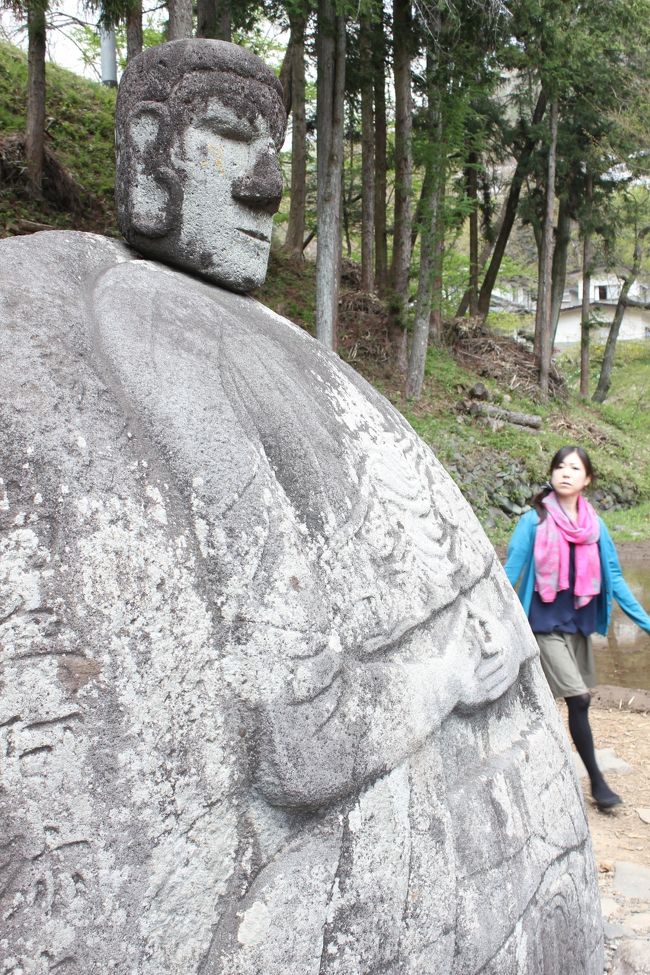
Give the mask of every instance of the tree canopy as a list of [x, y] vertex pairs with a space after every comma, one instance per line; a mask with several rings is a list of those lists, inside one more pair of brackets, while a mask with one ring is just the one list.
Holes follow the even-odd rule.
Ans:
[[[317, 318], [320, 339], [335, 346], [339, 271], [343, 255], [360, 260], [363, 289], [385, 297], [390, 307], [395, 369], [403, 369], [407, 396], [419, 396], [428, 344], [443, 341], [442, 317], [452, 314], [485, 320], [514, 234], [528, 233], [537, 294], [536, 346], [542, 395], [546, 393], [548, 370], [572, 241], [587, 241], [585, 252], [607, 258], [624, 238], [637, 239], [631, 222], [622, 221], [621, 192], [645, 179], [650, 161], [650, 0], [594, 0], [588, 5], [576, 0], [404, 0], [352, 2], [336, 0], [200, 0], [193, 14], [189, 0], [169, 0], [162, 37], [187, 33], [235, 40], [276, 58], [291, 120], [290, 197], [280, 219], [286, 221], [285, 252], [299, 263], [307, 244], [315, 238], [319, 263]], [[0, 0], [25, 20], [29, 35], [30, 69], [26, 140], [30, 178], [37, 193], [42, 179], [45, 94], [43, 65], [49, 0]], [[103, 27], [120, 26], [130, 36], [128, 56], [161, 35], [142, 38], [142, 0], [85, 0], [84, 6]]]

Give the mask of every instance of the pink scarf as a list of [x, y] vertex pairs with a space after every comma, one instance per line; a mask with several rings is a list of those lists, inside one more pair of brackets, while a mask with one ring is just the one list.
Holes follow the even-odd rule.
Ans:
[[578, 497], [577, 524], [571, 521], [561, 507], [555, 493], [553, 491], [541, 501], [547, 511], [547, 517], [537, 527], [534, 548], [535, 573], [536, 579], [535, 588], [544, 603], [555, 601], [558, 591], [569, 589], [570, 542], [575, 545], [575, 575], [574, 586], [575, 608], [584, 607], [601, 589], [601, 571], [598, 541], [600, 532], [598, 518], [591, 504], [582, 497]]

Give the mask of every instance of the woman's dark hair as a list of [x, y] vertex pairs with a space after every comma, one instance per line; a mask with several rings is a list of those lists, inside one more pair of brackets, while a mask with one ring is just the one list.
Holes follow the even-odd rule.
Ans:
[[[566, 445], [559, 449], [552, 458], [549, 467], [549, 477], [552, 476], [553, 471], [559, 467], [566, 457], [573, 453], [577, 454], [581, 461], [587, 474], [592, 482], [595, 476], [592, 464], [589, 455], [582, 447], [575, 445]], [[529, 502], [532, 507], [534, 507], [538, 514], [541, 522], [546, 518], [547, 512], [545, 507], [542, 503], [543, 499], [551, 493], [552, 489], [550, 483], [546, 483], [542, 488]]]

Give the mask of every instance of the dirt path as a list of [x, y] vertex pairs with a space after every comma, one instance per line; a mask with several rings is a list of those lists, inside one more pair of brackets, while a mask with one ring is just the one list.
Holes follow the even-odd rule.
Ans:
[[[597, 751], [610, 750], [631, 768], [627, 772], [606, 772], [607, 781], [623, 798], [624, 804], [611, 813], [600, 813], [591, 800], [588, 777], [581, 778], [598, 871], [605, 936], [605, 975], [650, 974], [650, 889], [646, 872], [650, 867], [650, 824], [640, 817], [639, 810], [646, 819], [650, 819], [650, 694], [616, 687], [602, 687], [597, 690], [591, 712], [591, 721]], [[645, 885], [643, 893], [623, 890], [619, 882], [629, 865], [641, 876]], [[566, 708], [560, 707], [566, 723]]]
[[624, 773], [608, 772], [606, 777], [612, 788], [622, 796], [624, 803], [612, 814], [601, 814], [592, 803], [586, 776], [582, 781], [597, 862], [604, 873], [618, 860], [630, 861], [650, 867], [650, 826], [639, 817], [638, 809], [650, 810], [650, 714], [634, 712], [616, 708], [604, 709], [593, 707], [590, 713], [596, 749], [612, 749], [617, 756], [631, 766], [632, 772]]
[[617, 542], [616, 547], [622, 565], [624, 568], [627, 562], [645, 562], [650, 561], [650, 540], [644, 540], [640, 541]]

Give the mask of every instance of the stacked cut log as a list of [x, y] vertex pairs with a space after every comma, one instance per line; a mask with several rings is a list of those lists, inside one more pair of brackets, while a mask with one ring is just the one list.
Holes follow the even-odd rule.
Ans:
[[488, 403], [474, 401], [469, 406], [469, 414], [476, 416], [483, 416], [504, 422], [533, 431], [539, 430], [542, 424], [542, 420], [541, 416], [533, 414], [527, 414], [515, 411], [511, 411]]

